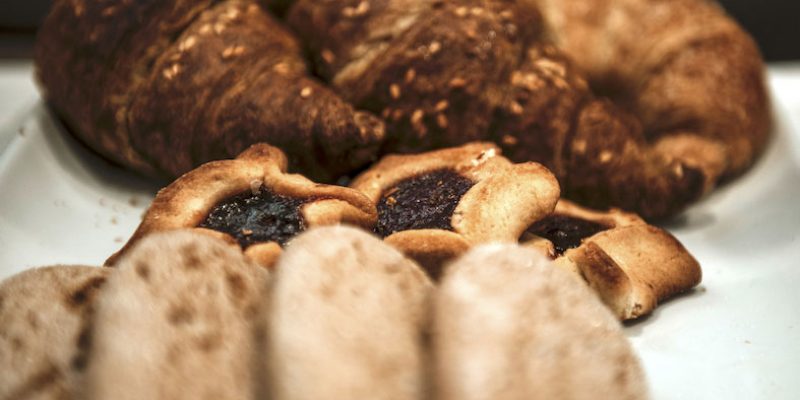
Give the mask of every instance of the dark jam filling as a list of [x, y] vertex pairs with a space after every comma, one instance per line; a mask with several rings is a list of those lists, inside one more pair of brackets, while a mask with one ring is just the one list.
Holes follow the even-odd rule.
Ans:
[[308, 200], [279, 195], [263, 187], [257, 193], [249, 192], [232, 197], [216, 205], [199, 227], [211, 229], [229, 234], [235, 238], [243, 248], [256, 243], [275, 241], [284, 246], [292, 238], [305, 229], [305, 223], [298, 208]]
[[537, 222], [528, 228], [528, 232], [551, 241], [555, 248], [556, 252], [559, 256], [569, 249], [578, 247], [581, 243], [583, 239], [610, 228], [609, 226], [591, 221], [560, 214], [554, 214]]
[[449, 169], [442, 169], [410, 178], [402, 181], [382, 195], [377, 207], [378, 215], [378, 222], [374, 232], [385, 238], [395, 232], [414, 229], [435, 229], [452, 230], [451, 219], [454, 211], [462, 196], [474, 185], [472, 181]]

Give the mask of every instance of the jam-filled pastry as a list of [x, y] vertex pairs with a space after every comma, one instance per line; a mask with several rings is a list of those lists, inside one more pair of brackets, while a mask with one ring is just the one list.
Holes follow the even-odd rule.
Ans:
[[555, 206], [560, 192], [556, 179], [550, 171], [538, 163], [531, 162], [514, 164], [501, 155], [501, 150], [493, 143], [474, 142], [462, 146], [412, 155], [392, 155], [385, 157], [351, 182], [351, 187], [362, 192], [377, 205], [378, 218], [375, 232], [404, 253], [417, 261], [434, 277], [438, 276], [442, 263], [462, 253], [475, 244], [491, 242], [516, 242], [528, 226], [551, 212]]
[[577, 274], [585, 280], [620, 319], [633, 319], [649, 313], [657, 306], [658, 302], [678, 293], [686, 291], [700, 283], [702, 274], [699, 264], [677, 239], [664, 230], [648, 224], [637, 215], [614, 209], [606, 212], [592, 211], [565, 200], [559, 200], [554, 212], [531, 225], [521, 237], [525, 245], [542, 249], [561, 267]]
[[106, 265], [111, 265], [135, 243], [151, 232], [190, 228], [239, 244], [247, 256], [265, 266], [271, 266], [281, 251], [282, 246], [308, 227], [344, 223], [372, 229], [376, 220], [375, 204], [358, 191], [344, 187], [315, 183], [300, 175], [287, 173], [287, 158], [279, 149], [265, 144], [255, 144], [234, 159], [207, 163], [187, 173], [159, 192], [132, 238], [120, 251], [107, 260]]
[[79, 398], [73, 395], [73, 389], [86, 364], [86, 352], [89, 341], [88, 329], [95, 306], [95, 300], [111, 270], [97, 267], [59, 265], [28, 270], [13, 276], [0, 283], [0, 399], [27, 399], [50, 400]]

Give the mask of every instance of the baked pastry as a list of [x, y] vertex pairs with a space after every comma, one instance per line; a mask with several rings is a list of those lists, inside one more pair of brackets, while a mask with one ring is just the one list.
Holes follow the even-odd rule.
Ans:
[[698, 263], [679, 241], [666, 231], [648, 224], [638, 216], [615, 209], [605, 212], [589, 210], [562, 199], [556, 206], [554, 212], [531, 225], [521, 239], [526, 245], [541, 249], [562, 268], [570, 271], [587, 282], [618, 318], [625, 320], [640, 317], [653, 311], [659, 302], [699, 285], [703, 274]]
[[552, 211], [559, 197], [559, 188], [555, 178], [545, 167], [533, 162], [514, 164], [501, 155], [501, 151], [495, 144], [476, 142], [457, 147], [413, 155], [391, 155], [385, 157], [360, 175], [351, 183], [351, 187], [363, 193], [377, 205], [377, 220], [375, 232], [387, 242], [417, 261], [434, 277], [438, 277], [442, 264], [460, 254], [474, 244], [492, 242], [515, 242], [529, 225]]
[[111, 270], [93, 267], [77, 266], [53, 266], [28, 270], [11, 277], [0, 283], [0, 376], [0, 399], [18, 400], [33, 399], [45, 400], [72, 399], [74, 385], [85, 365], [86, 351], [90, 341], [89, 322], [94, 311], [96, 296]]
[[141, 0], [125, 2], [98, 0], [94, 1], [56, 1], [38, 34], [34, 61], [44, 97], [71, 131], [92, 148], [110, 159], [143, 173], [176, 177], [207, 161], [234, 157], [253, 143], [267, 142], [287, 151], [291, 167], [317, 180], [330, 180], [373, 159], [383, 138], [383, 122], [368, 113], [356, 111], [308, 74], [300, 45], [289, 32], [253, 0], [179, 0], [175, 1]]
[[435, 295], [433, 349], [435, 398], [444, 400], [501, 399], [647, 399], [647, 387], [643, 370], [623, 332], [619, 323], [587, 287], [556, 267], [539, 252], [513, 245], [492, 245], [477, 247], [449, 266]]
[[751, 39], [715, 5], [703, 0], [657, 2], [645, 0], [516, 0], [499, 2], [486, 0], [342, 1], [296, 0], [286, 19], [314, 53], [320, 74], [344, 97], [356, 106], [382, 115], [387, 123], [387, 148], [393, 151], [416, 151], [480, 140], [496, 141], [512, 161], [538, 161], [554, 171], [566, 196], [598, 208], [614, 206], [632, 210], [649, 219], [674, 215], [702, 196], [722, 179], [743, 172], [765, 145], [770, 119], [761, 58]]
[[287, 159], [279, 149], [265, 144], [252, 145], [235, 159], [207, 163], [181, 177], [158, 193], [133, 236], [121, 250], [109, 258], [105, 265], [112, 265], [140, 239], [153, 232], [181, 229], [190, 229], [215, 236], [239, 245], [247, 256], [265, 266], [271, 266], [285, 244], [301, 231], [311, 226], [344, 223], [370, 228], [374, 225], [376, 218], [375, 206], [362, 193], [345, 187], [317, 184], [300, 175], [287, 173]]
[[434, 287], [422, 270], [395, 250], [365, 232], [346, 227], [324, 227], [311, 230], [299, 237], [281, 258], [278, 265], [267, 312], [265, 359], [267, 365], [259, 369], [270, 390], [265, 398], [280, 400], [314, 400], [319, 399], [342, 400], [371, 398], [401, 400], [425, 399], [424, 349], [420, 340], [428, 322], [428, 298]]
[[234, 246], [208, 236], [185, 231], [155, 234], [141, 241], [119, 263], [98, 297], [91, 330], [91, 343], [79, 398], [91, 399], [199, 399], [204, 398], [253, 399], [254, 387], [253, 367], [254, 351], [252, 336], [262, 297], [266, 296], [268, 272], [247, 260]]

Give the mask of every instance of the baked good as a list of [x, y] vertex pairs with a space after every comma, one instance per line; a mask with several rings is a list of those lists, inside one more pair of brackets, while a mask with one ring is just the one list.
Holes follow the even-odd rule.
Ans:
[[665, 230], [648, 224], [636, 215], [614, 209], [604, 212], [590, 210], [565, 200], [559, 200], [554, 212], [531, 225], [521, 239], [525, 245], [541, 249], [562, 268], [570, 271], [587, 282], [618, 318], [626, 320], [640, 317], [653, 311], [659, 302], [697, 286], [703, 277], [700, 265], [678, 240]]
[[31, 269], [13, 276], [0, 283], [0, 372], [0, 399], [24, 400], [28, 399], [49, 400], [76, 398], [72, 389], [80, 373], [84, 369], [86, 352], [89, 342], [89, 322], [93, 313], [97, 294], [111, 270], [93, 267], [61, 265]]
[[[35, 60], [46, 100], [73, 131], [98, 152], [140, 172], [176, 176], [207, 160], [232, 157], [253, 143], [266, 142], [286, 150], [292, 167], [320, 181], [332, 181], [363, 166], [381, 152], [422, 151], [480, 140], [496, 141], [514, 162], [537, 161], [554, 171], [567, 197], [597, 208], [622, 207], [651, 220], [675, 215], [721, 182], [746, 170], [765, 145], [771, 123], [763, 76], [763, 63], [754, 42], [716, 4], [703, 0], [656, 1], [652, 0], [461, 0], [457, 1], [423, 0], [263, 1], [286, 19], [315, 60], [315, 71], [332, 86], [333, 92], [309, 76], [299, 45], [292, 35], [252, 0], [162, 2], [150, 0], [117, 4], [104, 0], [89, 3], [58, 1], [40, 31]], [[338, 95], [364, 110], [382, 115], [386, 123], [367, 112], [357, 111]]]
[[253, 143], [267, 142], [287, 151], [291, 167], [317, 180], [328, 180], [371, 161], [383, 138], [383, 122], [368, 113], [356, 111], [308, 74], [300, 45], [289, 32], [253, 0], [214, 1], [210, 0], [141, 0], [125, 2], [98, 0], [94, 1], [56, 1], [38, 33], [35, 55], [36, 72], [46, 100], [74, 134], [100, 154], [125, 166], [146, 174], [176, 177], [207, 161], [234, 157]]
[[641, 366], [618, 322], [590, 290], [567, 273], [557, 268], [539, 252], [514, 245], [484, 245], [473, 249], [448, 267], [434, 299], [433, 349], [435, 398], [445, 400], [502, 399], [648, 399], [646, 380]]
[[187, 173], [160, 191], [145, 214], [142, 222], [126, 245], [118, 252], [110, 257], [106, 264], [112, 265], [144, 236], [154, 232], [181, 229], [191, 229], [218, 237], [239, 245], [246, 255], [265, 266], [271, 266], [285, 244], [301, 231], [312, 226], [345, 223], [371, 228], [376, 220], [375, 207], [362, 193], [344, 187], [317, 184], [300, 175], [287, 173], [287, 159], [279, 149], [265, 144], [258, 144], [250, 147], [235, 159], [210, 162]]
[[81, 399], [198, 399], [202, 398], [251, 399], [254, 392], [254, 349], [252, 337], [255, 318], [260, 313], [259, 305], [267, 290], [268, 271], [246, 260], [236, 248], [222, 241], [200, 234], [185, 231], [154, 234], [138, 243], [117, 265], [99, 296], [91, 328], [91, 341], [86, 369], [80, 387]]
[[551, 212], [559, 196], [559, 188], [555, 178], [545, 167], [533, 162], [514, 164], [501, 155], [501, 151], [494, 143], [476, 142], [461, 146], [412, 155], [394, 155], [386, 156], [351, 182], [351, 187], [363, 193], [377, 205], [377, 220], [375, 232], [386, 241], [417, 261], [434, 277], [438, 277], [442, 264], [460, 254], [473, 245], [490, 242], [515, 242], [530, 224]]
[[512, 161], [538, 161], [554, 171], [566, 196], [598, 208], [614, 206], [632, 210], [649, 219], [675, 215], [725, 178], [743, 172], [765, 145], [770, 119], [761, 58], [751, 39], [716, 6], [705, 0], [662, 2], [647, 0], [515, 0], [502, 2], [485, 0], [329, 1], [297, 0], [287, 15], [287, 21], [314, 53], [320, 74], [345, 98], [357, 106], [383, 116], [387, 123], [387, 148], [393, 151], [416, 151], [480, 140], [496, 141]]
[[269, 384], [269, 399], [284, 400], [319, 399], [342, 400], [371, 398], [392, 400], [424, 398], [424, 350], [420, 339], [427, 324], [428, 297], [434, 287], [421, 269], [398, 252], [365, 232], [346, 227], [324, 227], [311, 230], [299, 237], [280, 259], [266, 316], [267, 324], [263, 381]]

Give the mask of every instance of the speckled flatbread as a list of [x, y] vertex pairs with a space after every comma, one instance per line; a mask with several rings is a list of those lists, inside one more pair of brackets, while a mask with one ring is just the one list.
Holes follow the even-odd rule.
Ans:
[[87, 324], [91, 316], [95, 297], [111, 269], [82, 266], [54, 266], [32, 269], [13, 276], [0, 283], [0, 400], [51, 399], [74, 399], [71, 388], [79, 371], [85, 365], [82, 350], [86, 343]]
[[590, 289], [535, 250], [511, 245], [492, 245], [474, 249], [452, 264], [446, 272], [435, 299], [433, 337], [436, 398], [442, 400], [502, 399], [506, 400], [565, 399], [646, 399], [647, 395], [644, 373], [619, 323]]
[[85, 399], [251, 399], [253, 392], [252, 370], [253, 338], [253, 320], [266, 287], [267, 270], [248, 262], [236, 247], [206, 235], [181, 231], [151, 235], [140, 242], [119, 263], [98, 300], [83, 388]]
[[272, 291], [272, 303], [268, 315], [266, 380], [269, 384], [270, 399], [282, 400], [421, 399], [424, 393], [422, 332], [427, 318], [427, 298], [433, 286], [422, 270], [395, 250], [365, 232], [345, 227], [313, 228], [295, 240], [279, 261]]

